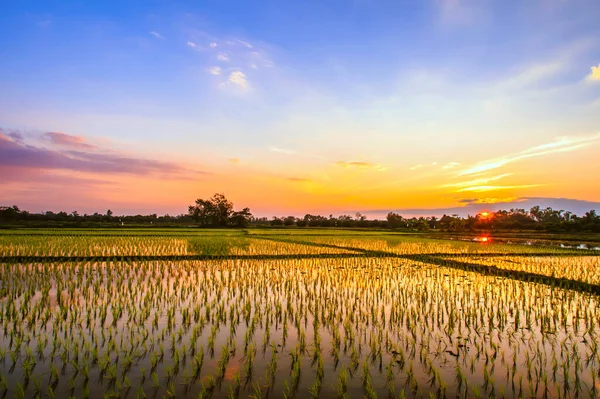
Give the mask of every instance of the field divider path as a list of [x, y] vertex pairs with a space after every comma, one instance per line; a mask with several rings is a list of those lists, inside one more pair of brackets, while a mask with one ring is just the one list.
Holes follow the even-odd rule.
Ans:
[[561, 278], [528, 272], [509, 269], [503, 269], [497, 267], [462, 261], [435, 256], [421, 255], [422, 257], [419, 261], [428, 264], [474, 272], [488, 276], [506, 278], [519, 281], [542, 284], [561, 289], [566, 289], [600, 295], [600, 285], [589, 283], [583, 281], [564, 278]]

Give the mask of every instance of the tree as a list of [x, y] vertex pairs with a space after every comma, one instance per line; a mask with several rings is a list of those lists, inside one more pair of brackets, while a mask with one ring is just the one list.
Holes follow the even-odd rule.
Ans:
[[296, 218], [293, 216], [286, 216], [288, 217], [284, 218], [283, 223], [286, 226], [291, 226], [295, 224], [296, 222]]
[[234, 226], [241, 228], [244, 228], [248, 226], [252, 218], [252, 215], [249, 208], [245, 207], [242, 211], [234, 211], [231, 216], [230, 220]]
[[270, 222], [271, 226], [280, 226], [284, 225], [284, 220], [278, 217], [274, 216]]
[[393, 212], [389, 212], [387, 215], [387, 219], [388, 225], [389, 228], [393, 228], [404, 227], [406, 224], [405, 220], [403, 219], [401, 215], [398, 214]]
[[188, 207], [188, 215], [202, 226], [225, 227], [228, 225], [233, 225], [239, 227], [246, 227], [251, 220], [252, 216], [249, 208], [244, 208], [242, 211], [234, 212], [233, 207], [233, 203], [226, 198], [224, 194], [216, 193], [209, 200], [201, 199], [196, 199], [195, 204]]
[[213, 205], [215, 213], [214, 216], [214, 224], [220, 226], [226, 226], [228, 222], [229, 218], [233, 212], [233, 204], [231, 201], [227, 200], [224, 194], [214, 194], [210, 201]]
[[201, 199], [197, 199], [194, 205], [188, 206], [188, 213], [202, 226], [226, 226], [229, 218], [233, 212], [233, 204], [231, 201], [227, 200], [224, 194], [214, 194], [213, 197], [207, 200]]
[[113, 214], [113, 213], [109, 208], [106, 213], [106, 216], [109, 218], [111, 218]]
[[214, 208], [210, 200], [198, 199], [195, 201], [195, 205], [190, 205], [188, 208], [188, 215], [192, 217], [201, 226], [208, 226], [212, 224], [214, 212]]
[[0, 220], [8, 220], [6, 221], [18, 219], [17, 218], [21, 212], [19, 208], [15, 205], [11, 206], [13, 207], [0, 207]]

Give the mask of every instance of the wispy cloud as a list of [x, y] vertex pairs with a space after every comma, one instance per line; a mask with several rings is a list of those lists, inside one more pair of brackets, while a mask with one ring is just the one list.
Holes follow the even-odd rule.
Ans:
[[463, 188], [457, 191], [459, 192], [482, 192], [502, 190], [517, 189], [538, 187], [541, 185], [534, 184], [532, 185], [505, 185], [501, 186], [497, 185], [481, 185]]
[[385, 166], [378, 164], [368, 162], [360, 161], [349, 161], [351, 162], [343, 161], [338, 161], [337, 160], [336, 165], [342, 167], [347, 168], [370, 169], [379, 171], [383, 171], [387, 169]]
[[589, 81], [600, 81], [600, 64], [597, 65], [599, 66], [592, 66], [591, 69], [591, 73], [585, 78]]
[[194, 48], [197, 47], [196, 43], [192, 42], [193, 41], [188, 41], [187, 44], [187, 46]]
[[11, 129], [7, 129], [0, 127], [0, 136], [4, 136], [8, 137], [14, 141], [18, 143], [23, 143], [24, 139], [24, 136], [20, 131]]
[[447, 170], [452, 169], [456, 167], [460, 166], [460, 163], [456, 162], [450, 162], [443, 166], [444, 171], [445, 170]]
[[56, 170], [46, 170], [0, 165], [0, 173], [3, 177], [3, 182], [8, 183], [20, 183], [24, 182], [31, 183], [35, 183], [36, 187], [42, 185], [47, 185], [56, 188], [56, 186], [71, 185], [76, 186], [79, 190], [83, 187], [99, 185], [104, 185], [114, 183], [111, 180], [74, 175], [68, 171], [61, 172]]
[[498, 90], [519, 90], [534, 86], [547, 81], [566, 69], [569, 60], [565, 57], [560, 57], [558, 58], [544, 62], [538, 62], [524, 66], [519, 69], [514, 71], [510, 76], [496, 83], [492, 88]]
[[237, 42], [238, 43], [246, 47], [252, 49], [250, 48], [254, 48], [252, 47], [254, 46], [249, 43], [245, 41], [241, 40], [238, 39]]
[[208, 68], [207, 72], [210, 74], [215, 75], [220, 75], [222, 70], [219, 66], [215, 66]]
[[[177, 163], [132, 157], [113, 153], [80, 151], [79, 149], [90, 149], [90, 147], [82, 147], [80, 141], [78, 150], [54, 150], [18, 142], [0, 132], [0, 166], [7, 167], [28, 168], [46, 170], [53, 170], [60, 169], [91, 173], [110, 174], [128, 174], [139, 175], [162, 174], [175, 174], [206, 173], [193, 171]], [[59, 137], [58, 142], [64, 144], [68, 147], [73, 147], [73, 141], [63, 137], [76, 137], [78, 136], [61, 135], [49, 137]], [[78, 143], [74, 141], [76, 148]]]
[[229, 61], [230, 58], [229, 57], [226, 53], [219, 53], [216, 58], [220, 61]]
[[324, 158], [318, 155], [308, 152], [305, 153], [294, 150], [279, 147], [275, 146], [271, 146], [267, 148], [271, 152], [287, 155], [302, 158], [307, 158], [315, 160], [324, 160]]
[[218, 46], [216, 42], [211, 42], [209, 45], [210, 48], [216, 48]]
[[286, 149], [278, 148], [280, 147], [271, 146], [270, 148], [269, 146], [269, 151], [274, 152], [290, 155], [295, 155], [298, 154], [294, 151]]
[[287, 177], [286, 180], [294, 182], [311, 182], [312, 180], [307, 178], [291, 177]]
[[492, 197], [488, 197], [486, 198], [469, 198], [459, 199], [458, 202], [462, 204], [491, 204], [500, 203], [515, 202], [520, 200], [520, 197], [506, 197], [502, 198]]
[[159, 33], [155, 31], [150, 31], [149, 33], [156, 38], [161, 40], [165, 40], [165, 37]]
[[413, 171], [419, 169], [423, 167], [425, 165], [420, 164], [416, 164], [418, 165], [415, 165], [409, 168], [409, 170]]
[[488, 177], [483, 177], [467, 181], [460, 182], [447, 184], [446, 184], [441, 187], [471, 187], [485, 184], [490, 182], [499, 180], [512, 175], [512, 173], [507, 173], [499, 175]]
[[567, 137], [561, 138], [554, 142], [545, 144], [528, 149], [514, 155], [496, 159], [485, 161], [464, 170], [457, 175], [461, 176], [470, 175], [487, 171], [499, 168], [513, 162], [529, 158], [549, 155], [554, 153], [567, 152], [572, 151], [600, 142], [600, 133], [591, 136], [573, 137]]
[[67, 134], [60, 132], [48, 132], [43, 135], [45, 139], [49, 140], [52, 144], [60, 146], [77, 148], [80, 149], [93, 149], [97, 148], [97, 146], [87, 143], [86, 139], [80, 136], [76, 136]]

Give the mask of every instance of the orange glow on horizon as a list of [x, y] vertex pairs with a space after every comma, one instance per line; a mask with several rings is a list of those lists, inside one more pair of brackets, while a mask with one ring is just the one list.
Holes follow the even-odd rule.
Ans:
[[479, 215], [481, 219], [488, 219], [492, 217], [492, 214], [488, 213], [490, 212], [485, 211], [483, 213], [482, 211]]

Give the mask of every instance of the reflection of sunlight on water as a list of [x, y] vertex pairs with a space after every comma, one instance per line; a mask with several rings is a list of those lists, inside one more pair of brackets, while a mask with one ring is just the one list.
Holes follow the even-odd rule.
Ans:
[[224, 380], [229, 381], [233, 381], [238, 373], [240, 372], [241, 368], [241, 363], [235, 359], [231, 359], [227, 366], [225, 370], [224, 376]]

